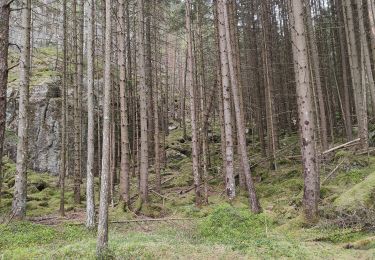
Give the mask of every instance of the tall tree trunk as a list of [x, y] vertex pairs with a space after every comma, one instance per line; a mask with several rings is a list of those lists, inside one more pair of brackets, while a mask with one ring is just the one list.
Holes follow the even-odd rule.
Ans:
[[145, 33], [144, 42], [145, 48], [144, 46], [145, 52], [145, 74], [146, 76], [145, 83], [148, 89], [147, 93], [148, 115], [147, 117], [148, 121], [148, 131], [149, 137], [148, 135], [149, 154], [150, 160], [154, 155], [154, 150], [155, 146], [154, 141], [154, 131], [155, 126], [154, 124], [155, 120], [153, 119], [154, 115], [153, 94], [154, 96], [153, 83], [153, 76], [152, 72], [153, 68], [152, 59], [151, 28], [154, 26], [153, 17], [154, 13], [152, 13], [152, 8], [155, 4], [157, 7], [161, 3], [155, 3], [151, 0], [149, 0], [144, 3], [144, 13]]
[[102, 161], [101, 184], [100, 196], [99, 215], [98, 231], [97, 252], [98, 256], [103, 256], [108, 249], [108, 210], [109, 196], [110, 164], [110, 131], [111, 117], [110, 113], [111, 109], [111, 45], [112, 37], [111, 31], [112, 27], [111, 8], [112, 0], [105, 0], [106, 11], [105, 18], [106, 23], [105, 38], [105, 56], [104, 79], [104, 89], [103, 112], [103, 128]]
[[192, 139], [192, 152], [193, 168], [193, 172], [195, 192], [195, 202], [198, 207], [201, 203], [200, 177], [199, 162], [198, 134], [197, 119], [196, 96], [196, 91], [194, 86], [193, 71], [194, 73], [193, 62], [193, 41], [192, 36], [191, 13], [191, 0], [186, 0], [186, 29], [188, 46], [187, 57], [187, 77], [186, 84], [190, 94], [190, 107], [191, 117]]
[[92, 230], [95, 226], [95, 207], [94, 184], [94, 167], [95, 145], [95, 122], [94, 99], [94, 61], [95, 55], [94, 42], [95, 10], [95, 0], [89, 0], [87, 8], [87, 24], [88, 28], [87, 33], [87, 111], [88, 115], [87, 140], [87, 164], [86, 205], [86, 227]]
[[147, 92], [146, 80], [145, 54], [144, 35], [144, 0], [138, 0], [138, 23], [137, 38], [139, 47], [138, 50], [138, 59], [137, 57], [138, 65], [139, 84], [138, 88], [139, 90], [140, 104], [140, 127], [141, 131], [140, 150], [140, 196], [142, 203], [147, 203], [148, 197], [148, 140], [147, 111], [148, 107]]
[[204, 2], [200, 1], [197, 4], [197, 14], [198, 12], [197, 21], [197, 31], [198, 53], [198, 59], [197, 63], [198, 67], [198, 76], [200, 99], [200, 122], [201, 124], [200, 129], [200, 133], [202, 160], [201, 164], [202, 166], [202, 175], [204, 183], [204, 201], [207, 205], [208, 201], [208, 186], [207, 182], [208, 176], [208, 123], [205, 119], [206, 112], [207, 106], [206, 94], [205, 89], [206, 89], [205, 62], [203, 40], [202, 31], [203, 7]]
[[228, 9], [226, 5], [226, 1], [224, 1], [222, 6], [223, 10], [224, 21], [226, 32], [225, 38], [227, 46], [227, 50], [229, 70], [233, 100], [235, 109], [236, 120], [237, 128], [238, 144], [240, 147], [242, 165], [246, 181], [248, 193], [249, 193], [249, 201], [251, 210], [255, 213], [259, 213], [261, 210], [255, 191], [255, 189], [251, 174], [250, 165], [247, 150], [245, 131], [244, 117], [243, 113], [241, 109], [240, 97], [234, 62], [234, 55], [233, 50], [231, 44], [230, 34], [229, 27], [230, 29], [229, 22]]
[[[217, 96], [220, 127], [221, 145], [221, 157], [222, 163], [223, 179], [226, 184], [226, 175], [227, 177], [226, 170], [226, 143], [225, 126], [223, 106], [223, 97], [222, 84], [221, 61], [221, 55], [219, 54], [216, 58], [216, 77], [218, 92]], [[218, 5], [217, 0], [214, 0], [214, 22], [216, 37], [216, 41], [217, 51], [220, 51], [219, 27], [219, 22]]]
[[344, 18], [347, 42], [349, 59], [351, 74], [354, 97], [355, 108], [356, 112], [358, 127], [358, 134], [361, 141], [361, 146], [364, 150], [368, 148], [368, 127], [367, 123], [368, 121], [367, 114], [366, 97], [366, 93], [364, 90], [364, 84], [361, 79], [361, 66], [359, 62], [358, 46], [357, 43], [354, 24], [354, 17], [351, 2], [350, 0], [344, 0]]
[[235, 187], [234, 170], [233, 163], [233, 145], [232, 122], [231, 102], [230, 83], [230, 76], [228, 56], [227, 57], [228, 48], [226, 40], [225, 20], [224, 13], [226, 8], [224, 0], [218, 0], [217, 3], [218, 22], [219, 40], [219, 51], [221, 67], [221, 79], [223, 95], [223, 111], [224, 117], [225, 137], [221, 138], [225, 138], [225, 156], [226, 190], [227, 195], [230, 200], [234, 199], [236, 194]]
[[119, 22], [118, 27], [118, 35], [119, 53], [118, 57], [119, 69], [120, 69], [119, 73], [120, 79], [119, 83], [120, 93], [120, 117], [121, 125], [120, 129], [121, 133], [121, 151], [120, 174], [120, 198], [124, 204], [124, 208], [128, 207], [130, 201], [129, 190], [130, 183], [129, 180], [130, 173], [129, 150], [129, 144], [128, 121], [128, 107], [126, 95], [126, 86], [127, 82], [126, 71], [126, 62], [125, 57], [126, 53], [125, 38], [125, 34], [126, 26], [130, 26], [125, 23], [125, 0], [119, 0], [118, 18]]
[[78, 35], [79, 33], [77, 13], [77, 0], [73, 0], [72, 6], [73, 24], [73, 34], [72, 38], [73, 42], [73, 63], [74, 67], [73, 86], [73, 126], [74, 136], [73, 134], [74, 144], [73, 158], [74, 164], [73, 163], [74, 181], [74, 203], [79, 205], [80, 201], [80, 184], [79, 151], [79, 142], [80, 144], [79, 135], [79, 113], [78, 109], [79, 99], [78, 94], [79, 90], [79, 78], [78, 63], [79, 57], [78, 59], [79, 54], [78, 47]]
[[[361, 46], [363, 53], [362, 52], [363, 58], [362, 69], [365, 73], [367, 77], [366, 77], [368, 84], [368, 88], [370, 92], [371, 96], [371, 102], [373, 113], [375, 113], [375, 87], [373, 73], [371, 65], [371, 59], [367, 37], [367, 33], [365, 28], [364, 13], [364, 8], [362, 0], [357, 0], [358, 15], [358, 19], [360, 31], [360, 38]], [[366, 81], [362, 83], [364, 86]], [[363, 89], [366, 89], [365, 85]], [[364, 93], [366, 93], [366, 90], [364, 90]]]
[[[367, 7], [369, 19], [370, 34], [370, 38], [372, 56], [372, 60], [375, 64], [375, 5], [374, 1], [370, 0], [367, 0]], [[374, 67], [374, 72], [375, 70], [375, 65]]]
[[306, 8], [306, 20], [308, 36], [309, 41], [311, 50], [311, 62], [315, 79], [313, 80], [315, 89], [318, 97], [319, 117], [320, 127], [319, 131], [320, 137], [320, 141], [322, 150], [326, 150], [328, 148], [327, 127], [327, 123], [326, 114], [321, 81], [320, 64], [319, 58], [318, 47], [316, 42], [316, 38], [314, 30], [313, 25], [311, 14], [311, 9], [310, 4], [311, 0], [308, 1], [305, 6]]
[[22, 27], [23, 31], [22, 42], [22, 50], [20, 60], [20, 78], [19, 99], [18, 132], [16, 168], [15, 188], [12, 209], [13, 217], [17, 219], [23, 219], [26, 215], [27, 180], [28, 141], [28, 117], [30, 74], [30, 44], [31, 22], [31, 0], [24, 0], [22, 4]]
[[0, 20], [0, 202], [1, 200], [1, 195], [3, 180], [3, 172], [2, 163], [3, 151], [4, 137], [6, 121], [6, 96], [8, 76], [8, 56], [9, 34], [10, 5], [7, 0], [0, 0], [0, 17], [2, 17]]
[[65, 215], [65, 184], [66, 162], [66, 136], [67, 138], [66, 129], [66, 103], [67, 93], [66, 95], [67, 89], [67, 0], [63, 0], [63, 65], [62, 86], [61, 117], [61, 145], [60, 158], [61, 158], [59, 182], [60, 186], [60, 215], [63, 216]]
[[[341, 65], [343, 85], [343, 110], [345, 111], [344, 118], [346, 134], [349, 141], [353, 139], [352, 122], [351, 114], [350, 99], [350, 87], [349, 83], [350, 79], [350, 75], [348, 75], [348, 63], [347, 50], [345, 42], [346, 42], [345, 37], [345, 30], [342, 26], [339, 29], [340, 55], [341, 53]], [[337, 0], [335, 0], [337, 11], [338, 20], [340, 24], [344, 24], [343, 17], [343, 12], [342, 8], [343, 4]]]
[[304, 23], [304, 9], [302, 0], [292, 0], [290, 3], [290, 14], [291, 29], [292, 42], [293, 48], [294, 66], [296, 78], [296, 89], [300, 130], [301, 148], [302, 160], [303, 164], [304, 188], [303, 204], [305, 217], [307, 221], [312, 222], [316, 221], [318, 218], [319, 184], [319, 173], [316, 164], [316, 152], [314, 136], [314, 116], [312, 98], [310, 87], [310, 77], [308, 59], [307, 41]]
[[265, 94], [266, 120], [267, 125], [268, 147], [268, 156], [270, 159], [272, 169], [276, 169], [276, 158], [277, 140], [277, 136], [275, 120], [274, 116], [275, 112], [274, 97], [273, 93], [274, 91], [274, 85], [272, 62], [271, 35], [271, 25], [270, 16], [271, 10], [269, 0], [265, 0], [261, 2], [262, 8], [262, 22], [263, 42], [262, 54], [263, 62]]

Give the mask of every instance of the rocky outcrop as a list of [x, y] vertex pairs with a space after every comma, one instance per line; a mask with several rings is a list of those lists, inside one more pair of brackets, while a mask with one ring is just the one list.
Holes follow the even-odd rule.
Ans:
[[[29, 126], [29, 168], [39, 172], [48, 172], [57, 175], [59, 170], [60, 142], [60, 125], [59, 123], [61, 115], [60, 83], [58, 79], [52, 80], [36, 86], [32, 86], [30, 90], [30, 104], [29, 109], [30, 113]], [[7, 93], [8, 102], [7, 109], [7, 127], [5, 145], [5, 152], [13, 161], [16, 157], [17, 131], [18, 107], [18, 89], [14, 87], [10, 87]]]

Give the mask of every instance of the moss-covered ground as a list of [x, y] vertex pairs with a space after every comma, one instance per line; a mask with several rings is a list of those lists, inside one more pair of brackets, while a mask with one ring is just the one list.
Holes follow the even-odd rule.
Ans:
[[[110, 224], [109, 258], [120, 259], [316, 259], [375, 259], [375, 182], [375, 158], [367, 155], [355, 155], [352, 151], [339, 150], [321, 163], [321, 198], [320, 205], [321, 217], [319, 222], [313, 225], [305, 223], [302, 213], [303, 182], [296, 136], [281, 138], [276, 170], [269, 170], [269, 163], [262, 161], [258, 147], [249, 140], [249, 150], [253, 164], [258, 163], [252, 168], [257, 191], [263, 210], [262, 214], [254, 215], [250, 213], [245, 191], [238, 189], [238, 197], [230, 203], [226, 201], [224, 190], [220, 156], [220, 140], [212, 136], [213, 142], [210, 148], [211, 154], [211, 164], [209, 180], [209, 203], [200, 208], [194, 207], [194, 190], [190, 191], [192, 180], [190, 154], [190, 141], [184, 139], [180, 128], [172, 131], [166, 141], [170, 156], [163, 172], [163, 190], [161, 194], [150, 192], [150, 203], [137, 212], [137, 196], [133, 197], [130, 211], [125, 212], [115, 197], [110, 210], [110, 220], [120, 222]], [[71, 178], [67, 179], [66, 204], [67, 215], [64, 219], [58, 216], [59, 202], [58, 177], [29, 171], [28, 184], [27, 221], [23, 222], [13, 222], [9, 213], [12, 201], [15, 167], [14, 163], [5, 158], [4, 181], [0, 209], [0, 259], [95, 259], [96, 232], [86, 230], [84, 226], [84, 205], [74, 205]], [[125, 221], [146, 218], [164, 218], [166, 221], [153, 221], [127, 222]], [[132, 178], [132, 194], [136, 195], [136, 179]], [[151, 168], [150, 175], [150, 186], [154, 184], [154, 174]], [[85, 184], [82, 188], [82, 199], [85, 199]], [[96, 195], [98, 194], [99, 180], [96, 179]], [[338, 169], [332, 173], [338, 164]], [[166, 220], [173, 218], [179, 220]]]

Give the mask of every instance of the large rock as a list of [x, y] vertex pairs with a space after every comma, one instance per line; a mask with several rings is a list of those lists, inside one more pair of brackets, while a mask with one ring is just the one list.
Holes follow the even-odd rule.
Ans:
[[[30, 90], [30, 104], [29, 109], [30, 113], [29, 122], [29, 167], [34, 170], [40, 172], [48, 172], [57, 175], [59, 171], [60, 141], [60, 126], [59, 122], [61, 116], [60, 81], [56, 79], [52, 79], [38, 86], [32, 86]], [[14, 87], [10, 87], [7, 92], [8, 103], [7, 108], [7, 128], [5, 144], [5, 151], [11, 159], [15, 160], [16, 156], [17, 134], [18, 108], [18, 89]]]

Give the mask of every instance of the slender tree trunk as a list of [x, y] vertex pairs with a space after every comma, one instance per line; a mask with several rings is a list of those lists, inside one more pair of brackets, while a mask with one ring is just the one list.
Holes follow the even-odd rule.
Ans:
[[314, 84], [318, 98], [319, 117], [320, 127], [319, 131], [322, 150], [327, 150], [328, 146], [327, 129], [327, 123], [326, 114], [321, 81], [320, 66], [318, 47], [316, 42], [316, 38], [314, 30], [313, 25], [311, 14], [311, 9], [310, 4], [311, 0], [308, 0], [308, 3], [305, 5], [306, 9], [306, 20], [308, 36], [311, 50], [311, 61], [313, 72], [315, 77]]
[[[341, 65], [343, 85], [343, 107], [345, 112], [344, 117], [345, 127], [347, 138], [349, 141], [353, 139], [352, 124], [351, 112], [350, 101], [350, 88], [349, 83], [350, 79], [350, 75], [348, 75], [348, 61], [346, 48], [345, 41], [345, 29], [341, 27], [339, 30], [339, 37], [341, 57]], [[343, 18], [342, 3], [337, 0], [336, 1], [338, 20], [340, 24], [344, 24]]]
[[354, 25], [354, 19], [352, 7], [350, 0], [344, 0], [344, 7], [345, 26], [348, 49], [348, 53], [350, 66], [354, 98], [355, 107], [358, 125], [358, 134], [361, 141], [361, 146], [364, 150], [368, 148], [368, 127], [367, 123], [368, 121], [367, 117], [366, 96], [365, 98], [366, 93], [363, 88], [364, 85], [361, 79], [361, 67], [359, 62], [359, 58], [358, 49]]
[[139, 86], [140, 108], [140, 126], [141, 130], [140, 151], [140, 195], [142, 203], [147, 203], [148, 197], [148, 140], [147, 111], [148, 107], [147, 96], [147, 88], [150, 86], [146, 86], [146, 74], [145, 59], [144, 30], [144, 0], [138, 0], [138, 23], [137, 38], [139, 47], [138, 50], [138, 59], [137, 57], [138, 64]]
[[[363, 57], [362, 70], [364, 70], [367, 77], [366, 77], [368, 84], [368, 88], [370, 92], [371, 96], [371, 102], [373, 113], [375, 113], [375, 87], [373, 73], [371, 65], [371, 59], [370, 52], [368, 46], [369, 46], [367, 38], [367, 33], [365, 28], [364, 13], [364, 8], [362, 0], [357, 0], [358, 14], [358, 19], [360, 31], [360, 38], [361, 46], [363, 53]], [[366, 81], [362, 83], [364, 85]], [[366, 90], [364, 90], [364, 93], [366, 93]], [[366, 87], [363, 88], [366, 89]]]
[[207, 103], [205, 90], [206, 88], [205, 65], [205, 60], [203, 46], [202, 26], [203, 12], [203, 4], [201, 0], [197, 4], [198, 11], [197, 24], [197, 30], [198, 52], [198, 59], [197, 63], [199, 67], [198, 68], [198, 77], [200, 97], [200, 122], [201, 124], [200, 129], [200, 133], [202, 157], [202, 175], [204, 183], [204, 201], [207, 205], [208, 201], [208, 186], [207, 182], [208, 176], [208, 139], [208, 125], [207, 127], [208, 122], [205, 120], [205, 116], [207, 107], [206, 103]]
[[30, 74], [30, 44], [31, 22], [31, 0], [24, 0], [22, 4], [22, 27], [23, 31], [22, 42], [22, 48], [20, 60], [20, 73], [19, 104], [18, 127], [18, 139], [17, 148], [16, 169], [15, 188], [12, 209], [13, 217], [17, 219], [23, 219], [26, 215], [27, 180], [28, 141], [28, 116], [29, 96]]
[[155, 120], [153, 119], [154, 115], [153, 94], [154, 96], [153, 84], [152, 69], [153, 71], [152, 60], [151, 27], [154, 27], [153, 20], [153, 16], [152, 9], [153, 5], [157, 5], [160, 3], [155, 3], [151, 0], [149, 0], [144, 3], [144, 13], [145, 33], [144, 42], [145, 48], [144, 46], [145, 52], [145, 73], [146, 77], [145, 79], [146, 85], [148, 89], [147, 93], [148, 113], [147, 120], [148, 118], [148, 131], [149, 137], [148, 135], [149, 154], [150, 160], [154, 155], [154, 150], [155, 146], [154, 141], [154, 131], [155, 126], [154, 124]]
[[234, 199], [236, 194], [235, 187], [234, 170], [233, 163], [233, 145], [232, 122], [231, 102], [230, 83], [230, 77], [228, 55], [227, 57], [228, 48], [226, 40], [225, 21], [224, 13], [226, 8], [224, 0], [218, 0], [217, 3], [218, 22], [219, 40], [219, 52], [220, 56], [222, 84], [223, 98], [223, 112], [224, 116], [225, 138], [225, 159], [226, 187], [226, 194], [230, 200]]
[[255, 189], [251, 174], [250, 165], [247, 150], [245, 131], [244, 116], [241, 109], [239, 89], [238, 88], [238, 84], [236, 76], [236, 72], [233, 59], [234, 55], [233, 50], [231, 46], [231, 42], [229, 29], [228, 10], [226, 5], [225, 7], [226, 2], [224, 0], [222, 8], [224, 9], [223, 15], [226, 32], [225, 39], [226, 39], [229, 71], [231, 82], [231, 87], [235, 110], [237, 128], [238, 144], [240, 146], [242, 165], [246, 181], [248, 193], [249, 193], [249, 201], [251, 210], [255, 213], [259, 213], [261, 210], [255, 191]]
[[1, 201], [1, 196], [3, 180], [3, 172], [2, 163], [3, 151], [4, 137], [6, 121], [6, 96], [8, 76], [8, 56], [9, 34], [10, 5], [7, 0], [0, 0], [0, 54], [0, 203]]
[[190, 96], [191, 125], [192, 131], [192, 152], [193, 168], [193, 172], [195, 191], [195, 202], [198, 207], [201, 203], [200, 177], [199, 164], [198, 134], [197, 119], [196, 96], [196, 92], [194, 86], [193, 74], [194, 70], [193, 65], [193, 46], [191, 18], [191, 0], [186, 0], [186, 25], [188, 46], [188, 50], [187, 57], [188, 57], [187, 64], [187, 79], [186, 84], [189, 90]]
[[126, 53], [125, 38], [125, 34], [126, 26], [129, 26], [125, 22], [125, 0], [119, 0], [118, 18], [119, 22], [118, 27], [118, 35], [119, 53], [118, 60], [120, 71], [119, 70], [120, 80], [119, 84], [120, 90], [120, 114], [121, 128], [120, 126], [121, 134], [121, 151], [120, 174], [120, 197], [123, 203], [125, 208], [129, 205], [130, 197], [129, 192], [130, 184], [129, 180], [130, 174], [129, 147], [128, 118], [128, 107], [126, 95], [126, 62], [125, 57]]
[[92, 230], [95, 226], [95, 207], [94, 184], [94, 171], [95, 139], [95, 122], [94, 99], [94, 63], [95, 53], [94, 46], [95, 40], [94, 42], [95, 10], [95, 0], [89, 0], [87, 8], [87, 24], [88, 28], [87, 33], [87, 107], [88, 116], [87, 141], [87, 168], [86, 201], [86, 227]]
[[[372, 56], [372, 60], [375, 64], [375, 5], [374, 1], [370, 0], [367, 0], [367, 7], [369, 19], [370, 35], [370, 39]], [[374, 67], [374, 72], [375, 70], [375, 65]]]
[[[221, 154], [223, 177], [224, 183], [226, 183], [226, 175], [227, 177], [226, 170], [226, 145], [225, 124], [224, 120], [223, 101], [222, 81], [221, 64], [221, 58], [220, 53], [216, 58], [216, 69], [217, 93], [218, 107], [220, 127], [221, 145]], [[218, 53], [220, 50], [219, 27], [219, 23], [218, 6], [217, 0], [214, 0], [214, 22], [216, 37], [216, 43]]]
[[110, 170], [110, 129], [111, 117], [110, 113], [111, 107], [111, 43], [112, 37], [111, 30], [112, 26], [111, 11], [112, 0], [105, 0], [106, 11], [105, 18], [106, 23], [105, 38], [105, 56], [104, 79], [104, 89], [103, 112], [103, 128], [102, 161], [101, 184], [100, 196], [99, 215], [98, 231], [97, 252], [98, 256], [103, 256], [108, 249], [108, 213]]
[[276, 160], [277, 138], [276, 127], [274, 115], [275, 114], [274, 95], [273, 96], [274, 88], [274, 81], [272, 73], [272, 68], [271, 41], [270, 30], [271, 32], [270, 11], [269, 0], [264, 0], [266, 1], [262, 1], [262, 18], [263, 44], [262, 53], [264, 73], [265, 99], [267, 131], [268, 141], [268, 156], [270, 159], [271, 168], [276, 170]]
[[66, 136], [67, 138], [66, 129], [66, 100], [67, 94], [66, 96], [67, 76], [67, 0], [63, 0], [63, 65], [62, 86], [61, 117], [61, 148], [60, 155], [61, 159], [59, 185], [60, 183], [60, 215], [63, 216], [65, 215], [65, 184], [66, 162]]
[[79, 118], [79, 113], [78, 109], [79, 99], [78, 94], [79, 90], [79, 78], [78, 63], [79, 57], [78, 59], [79, 54], [78, 47], [78, 35], [79, 33], [77, 13], [77, 0], [73, 0], [72, 6], [73, 24], [73, 34], [72, 38], [73, 42], [73, 64], [74, 68], [73, 85], [73, 128], [74, 133], [73, 137], [74, 141], [74, 147], [73, 156], [74, 164], [73, 168], [74, 176], [74, 203], [79, 205], [80, 201], [80, 180], [79, 157], [79, 123], [80, 125]]
[[319, 184], [319, 173], [316, 164], [316, 152], [314, 136], [314, 116], [312, 98], [310, 87], [310, 77], [308, 59], [307, 41], [304, 23], [304, 9], [302, 0], [292, 0], [290, 3], [290, 17], [292, 42], [293, 48], [294, 66], [296, 78], [296, 89], [300, 129], [301, 149], [304, 178], [304, 194], [303, 199], [304, 213], [307, 221], [311, 222], [315, 222], [318, 218]]

